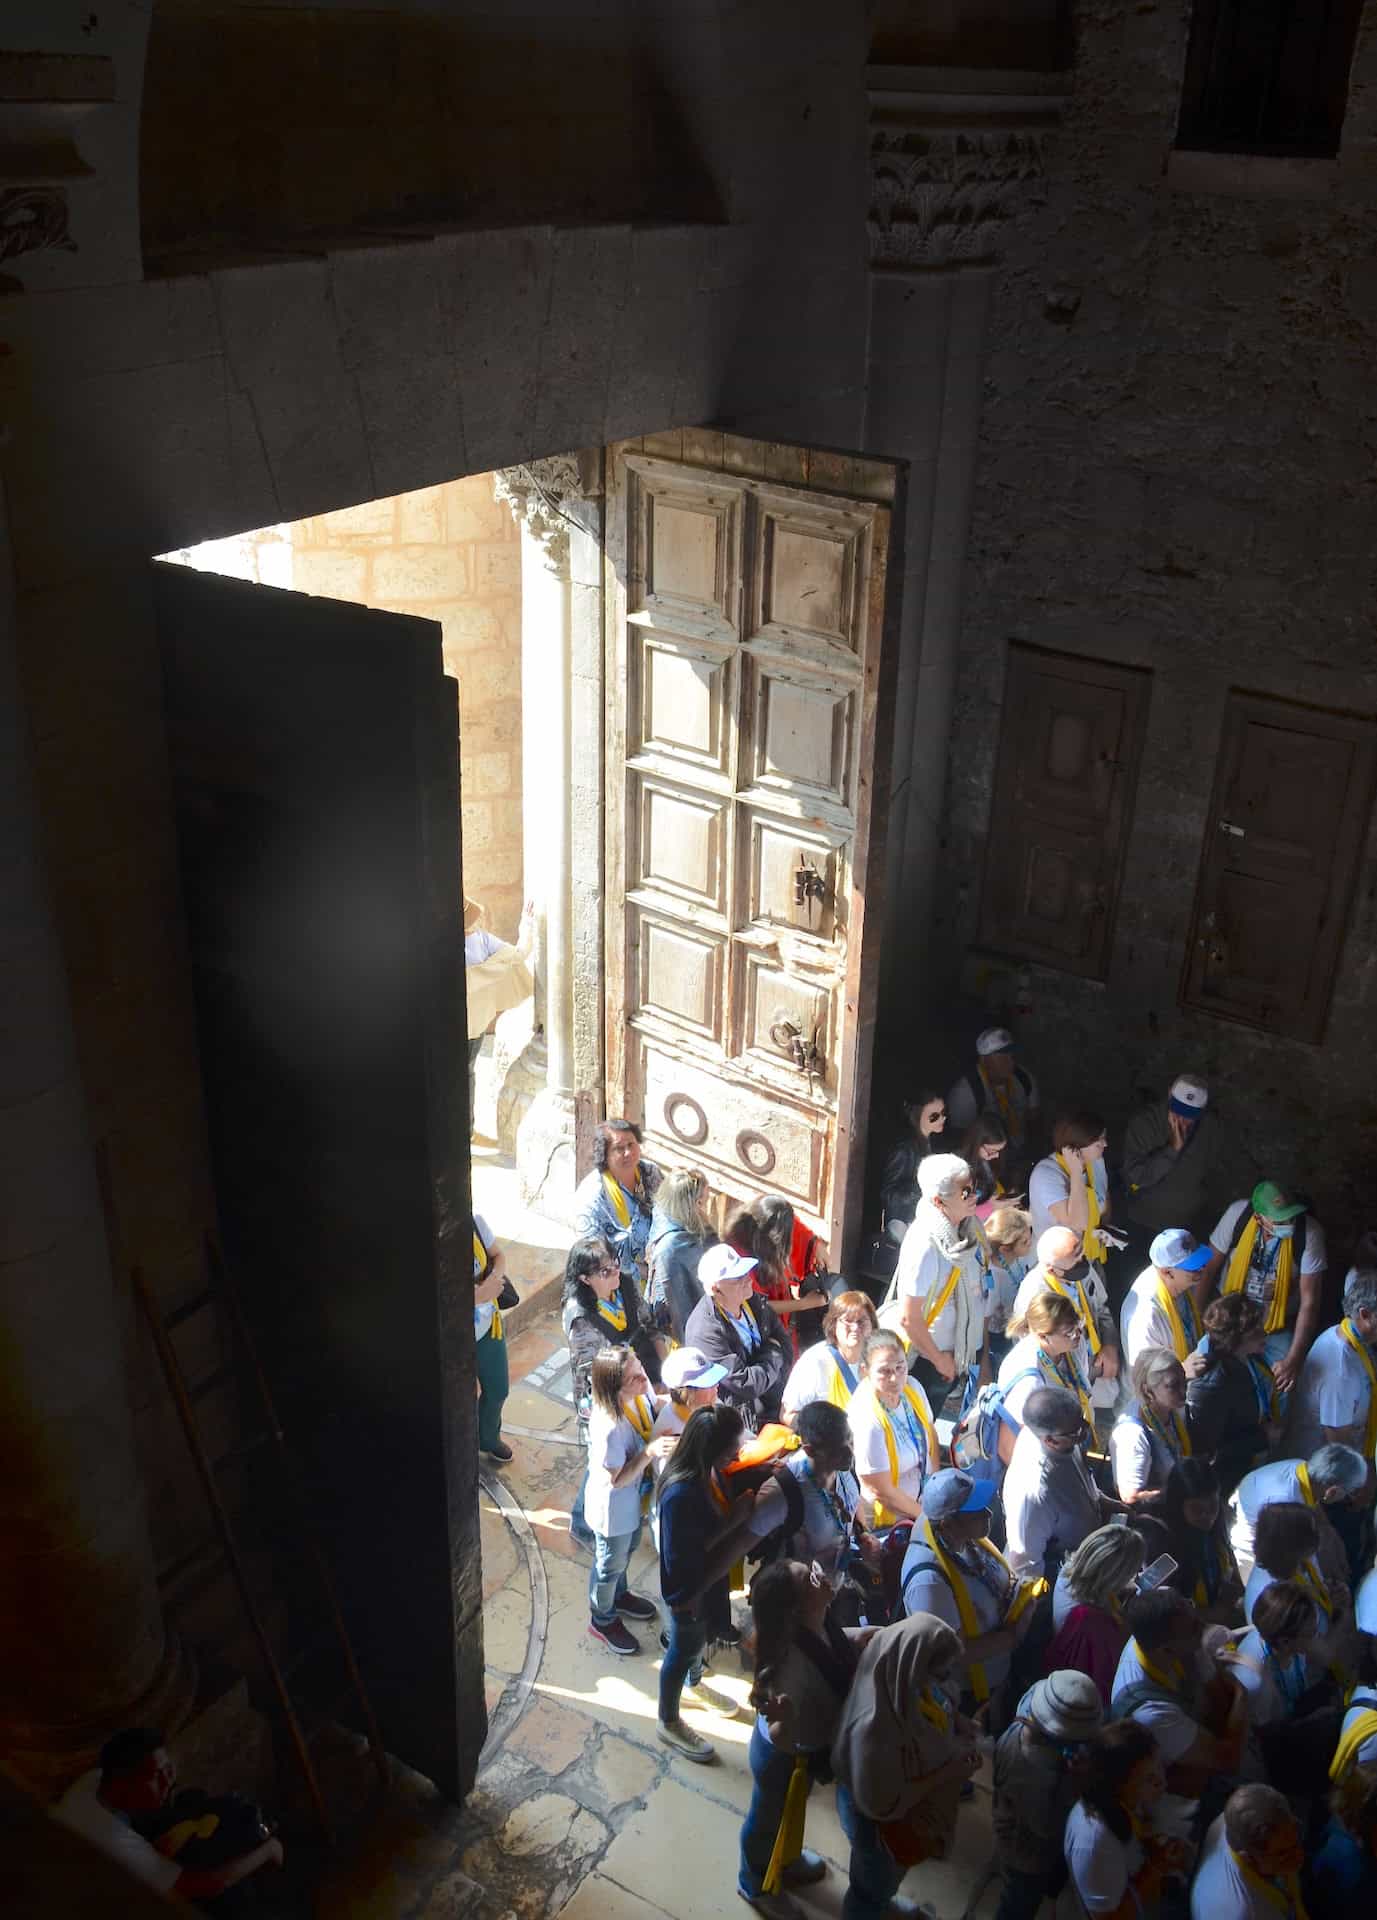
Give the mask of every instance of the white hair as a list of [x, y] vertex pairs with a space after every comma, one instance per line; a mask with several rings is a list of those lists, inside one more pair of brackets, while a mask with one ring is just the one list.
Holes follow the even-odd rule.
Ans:
[[1377, 1311], [1377, 1269], [1355, 1267], [1349, 1271], [1345, 1279], [1343, 1293], [1343, 1305], [1345, 1314], [1351, 1318], [1360, 1310]]
[[1056, 1258], [1070, 1251], [1081, 1252], [1082, 1236], [1078, 1231], [1062, 1225], [1054, 1225], [1044, 1230], [1037, 1242], [1036, 1251], [1038, 1263], [1044, 1267], [1050, 1266]]
[[1307, 1463], [1312, 1482], [1322, 1488], [1337, 1487], [1347, 1494], [1354, 1494], [1366, 1483], [1367, 1469], [1365, 1456], [1356, 1449], [1338, 1442], [1331, 1442], [1323, 1445], [1312, 1454]]
[[971, 1170], [967, 1162], [958, 1155], [948, 1154], [934, 1154], [926, 1157], [918, 1162], [918, 1183], [922, 1198], [929, 1201], [947, 1199], [953, 1190], [972, 1180]]

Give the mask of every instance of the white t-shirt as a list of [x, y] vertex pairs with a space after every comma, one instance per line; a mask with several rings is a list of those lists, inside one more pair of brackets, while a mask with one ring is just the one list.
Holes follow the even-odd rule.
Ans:
[[85, 1837], [144, 1884], [162, 1893], [171, 1892], [183, 1869], [174, 1861], [166, 1858], [132, 1828], [122, 1815], [104, 1806], [98, 1797], [102, 1773], [98, 1767], [80, 1776], [51, 1811], [60, 1823]]
[[[787, 1418], [811, 1403], [830, 1400], [833, 1381], [837, 1376], [837, 1363], [827, 1342], [820, 1341], [804, 1351], [792, 1369], [785, 1385], [782, 1401], [782, 1412]], [[845, 1374], [840, 1377], [845, 1389]]]
[[[1036, 1335], [1030, 1333], [1015, 1343], [1000, 1365], [997, 1378], [1005, 1409], [1013, 1419], [1021, 1423], [1023, 1409], [1030, 1394], [1043, 1386], [1062, 1388], [1064, 1384], [1058, 1377], [1050, 1358], [1043, 1354]], [[1036, 1369], [1036, 1373], [1028, 1374], [1030, 1368]]]
[[[1246, 1294], [1265, 1306], [1270, 1302], [1279, 1247], [1278, 1241], [1265, 1242], [1260, 1230], [1254, 1243], [1252, 1264], [1244, 1288]], [[1323, 1270], [1327, 1265], [1324, 1235], [1319, 1222], [1310, 1216], [1298, 1216], [1292, 1224], [1297, 1240], [1303, 1226], [1306, 1233], [1305, 1253], [1300, 1265], [1300, 1273], [1309, 1275]], [[1226, 1255], [1224, 1270], [1220, 1274], [1220, 1289], [1226, 1276], [1231, 1240], [1240, 1220], [1251, 1208], [1250, 1200], [1242, 1199], [1227, 1207], [1210, 1237], [1210, 1245], [1217, 1252]], [[1288, 1300], [1287, 1326], [1294, 1324], [1299, 1305], [1299, 1287], [1293, 1286]]]
[[[1048, 1227], [1063, 1224], [1053, 1217], [1050, 1207], [1066, 1202], [1071, 1190], [1069, 1175], [1061, 1167], [1054, 1156], [1049, 1156], [1034, 1165], [1029, 1181], [1028, 1204], [1032, 1216], [1035, 1241]], [[1102, 1218], [1106, 1208], [1108, 1188], [1106, 1163], [1103, 1157], [1089, 1164]]]
[[[1164, 1700], [1144, 1701], [1134, 1708], [1130, 1717], [1146, 1727], [1154, 1736], [1164, 1765], [1170, 1765], [1185, 1755], [1194, 1743], [1200, 1730], [1183, 1706]], [[1114, 1699], [1127, 1688], [1144, 1681], [1152, 1683], [1137, 1654], [1135, 1641], [1130, 1637], [1121, 1654], [1111, 1688], [1111, 1715]]]
[[[1102, 1380], [1092, 1374], [1093, 1359], [1089, 1341], [1083, 1334], [1074, 1356], [1082, 1374], [1089, 1383], [1093, 1402], [1098, 1406], [1113, 1407], [1119, 1396], [1119, 1382]], [[1033, 1299], [1041, 1292], [1050, 1290], [1041, 1266], [1034, 1266], [1020, 1283], [1010, 1318], [1016, 1321], [1024, 1316]], [[1098, 1326], [1109, 1309], [1107, 1291], [1097, 1269], [1091, 1264], [1079, 1281]], [[1078, 1285], [1062, 1280], [1060, 1290], [1068, 1296], [1080, 1315]]]
[[1287, 1717], [1310, 1682], [1305, 1660], [1298, 1655], [1283, 1668], [1269, 1656], [1268, 1650], [1255, 1628], [1251, 1628], [1238, 1639], [1239, 1662], [1230, 1664], [1227, 1670], [1248, 1697], [1250, 1725], [1255, 1728], [1271, 1725]]
[[[1325, 1442], [1325, 1428], [1364, 1427], [1372, 1391], [1370, 1374], [1360, 1354], [1355, 1351], [1336, 1325], [1320, 1333], [1304, 1360], [1292, 1399], [1287, 1439], [1290, 1450], [1307, 1459]], [[1361, 1434], [1357, 1443], [1361, 1451], [1363, 1440]]]
[[[489, 1332], [496, 1308], [496, 1301], [490, 1301], [473, 1307], [475, 1341], [482, 1338]], [[488, 1249], [492, 1248], [494, 1236], [484, 1216], [473, 1214], [473, 1228]], [[475, 1251], [473, 1258], [473, 1277], [476, 1283], [482, 1270]]]
[[1131, 1833], [1127, 1841], [1119, 1841], [1099, 1815], [1082, 1801], [1076, 1801], [1067, 1818], [1064, 1839], [1064, 1850], [1070, 1878], [1085, 1912], [1090, 1915], [1111, 1914], [1123, 1903], [1132, 1876], [1142, 1869], [1145, 1857], [1139, 1840]]
[[1355, 1620], [1358, 1630], [1366, 1634], [1377, 1636], [1377, 1567], [1360, 1581], [1354, 1596]]
[[1120, 1318], [1122, 1358], [1125, 1371], [1129, 1371], [1139, 1356], [1150, 1348], [1162, 1348], [1184, 1360], [1199, 1342], [1200, 1331], [1192, 1316], [1193, 1303], [1189, 1293], [1176, 1296], [1176, 1304], [1186, 1338], [1187, 1356], [1177, 1354], [1171, 1320], [1159, 1297], [1160, 1277], [1156, 1268], [1149, 1266], [1137, 1277], [1124, 1300]]
[[[1377, 1709], [1377, 1688], [1359, 1686], [1352, 1691], [1341, 1729], [1341, 1734], [1347, 1732], [1363, 1713]], [[1359, 1746], [1355, 1759], [1356, 1764], [1367, 1764], [1377, 1760], [1377, 1734], [1373, 1734]]]
[[1110, 1453], [1116, 1488], [1121, 1498], [1153, 1488], [1162, 1488], [1178, 1457], [1142, 1422], [1136, 1405], [1122, 1415], [1113, 1427], [1110, 1443]]
[[1099, 1503], [1079, 1454], [1049, 1457], [1037, 1436], [1025, 1427], [1016, 1440], [1003, 1487], [1007, 1539], [1006, 1556], [1013, 1572], [1042, 1577], [1048, 1550], [1054, 1540], [1064, 1555], [1071, 1553], [1101, 1522]]
[[[906, 1232], [896, 1268], [895, 1283], [898, 1297], [926, 1300], [936, 1287], [935, 1300], [944, 1288], [954, 1264], [933, 1244], [921, 1209]], [[980, 1328], [988, 1311], [988, 1300], [980, 1280], [979, 1263], [971, 1257], [958, 1263], [956, 1286], [965, 1290], [972, 1327]], [[948, 1353], [956, 1352], [958, 1335], [958, 1309], [954, 1291], [929, 1324], [929, 1333], [937, 1350]], [[978, 1353], [979, 1333], [975, 1333], [975, 1346]]]
[[1229, 1847], [1222, 1813], [1208, 1828], [1191, 1890], [1190, 1905], [1191, 1920], [1278, 1920], [1279, 1909], [1275, 1900], [1245, 1879]]
[[[640, 1478], [636, 1477], [619, 1487], [612, 1486], [613, 1477], [645, 1446], [642, 1438], [624, 1414], [614, 1420], [596, 1402], [590, 1412], [588, 1430], [588, 1472], [585, 1494], [585, 1514], [590, 1530], [608, 1539], [633, 1532], [639, 1522], [641, 1511]], [[652, 1411], [652, 1424], [661, 1404], [653, 1393], [642, 1398]]]
[[[858, 1475], [890, 1478], [891, 1470], [884, 1428], [879, 1416], [873, 1391], [864, 1385], [850, 1401], [848, 1417], [852, 1435], [855, 1469]], [[897, 1483], [900, 1491], [915, 1501], [919, 1501], [929, 1469], [925, 1431], [905, 1396], [897, 1410], [886, 1410], [893, 1431], [895, 1450], [899, 1471]]]
[[1305, 1461], [1299, 1457], [1267, 1462], [1243, 1477], [1236, 1491], [1237, 1517], [1233, 1536], [1236, 1549], [1252, 1555], [1254, 1547], [1254, 1533], [1258, 1515], [1267, 1505], [1281, 1503], [1305, 1503], [1297, 1470]]

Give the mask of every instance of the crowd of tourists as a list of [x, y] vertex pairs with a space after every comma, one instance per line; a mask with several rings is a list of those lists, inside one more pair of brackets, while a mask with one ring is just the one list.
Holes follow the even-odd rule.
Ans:
[[[1377, 1591], [1372, 1526], [1377, 1415], [1377, 1246], [1359, 1243], [1331, 1311], [1326, 1239], [1303, 1194], [1269, 1177], [1242, 1197], [1222, 1189], [1210, 1089], [1188, 1073], [1130, 1122], [1111, 1177], [1105, 1122], [1088, 1109], [1042, 1116], [1038, 1088], [1004, 1029], [989, 1030], [955, 1088], [914, 1098], [884, 1172], [884, 1217], [854, 1275], [829, 1272], [828, 1253], [782, 1198], [764, 1195], [715, 1230], [701, 1173], [650, 1166], [628, 1121], [603, 1122], [565, 1275], [563, 1313], [588, 1464], [569, 1524], [590, 1555], [588, 1632], [612, 1656], [659, 1648], [659, 1738], [687, 1759], [710, 1765], [714, 1747], [681, 1717], [684, 1702], [714, 1705], [712, 1663], [733, 1648], [752, 1670], [751, 1801], [741, 1834], [738, 1892], [764, 1915], [799, 1915], [794, 1892], [826, 1872], [805, 1839], [810, 1790], [831, 1784], [851, 1849], [845, 1920], [925, 1911], [898, 1892], [910, 1869], [948, 1854], [975, 1772], [991, 1757], [999, 1920], [1030, 1920], [1045, 1899], [1088, 1915], [1248, 1920], [1324, 1915], [1377, 1886]], [[494, 1249], [480, 1222], [473, 1247], [481, 1342], [494, 1339]], [[659, 1548], [659, 1598], [632, 1590], [627, 1573], [646, 1525]], [[501, 1442], [495, 1389], [482, 1439]]]

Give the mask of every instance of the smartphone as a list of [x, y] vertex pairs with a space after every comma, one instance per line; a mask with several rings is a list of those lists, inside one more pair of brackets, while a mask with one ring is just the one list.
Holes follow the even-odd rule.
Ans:
[[1135, 1589], [1140, 1594], [1151, 1592], [1171, 1577], [1178, 1569], [1178, 1562], [1170, 1554], [1163, 1554], [1143, 1569], [1134, 1582]]

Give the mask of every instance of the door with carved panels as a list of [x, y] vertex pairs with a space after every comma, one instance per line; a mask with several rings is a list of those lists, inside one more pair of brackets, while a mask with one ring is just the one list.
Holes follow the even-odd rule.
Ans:
[[610, 450], [607, 549], [611, 638], [608, 764], [608, 1107], [641, 1123], [649, 1156], [662, 1165], [698, 1165], [728, 1200], [779, 1192], [842, 1259], [858, 1233], [882, 911], [883, 849], [873, 824], [887, 817], [899, 565], [892, 549], [902, 475], [896, 463], [755, 442], [717, 433], [684, 432], [622, 444]]

